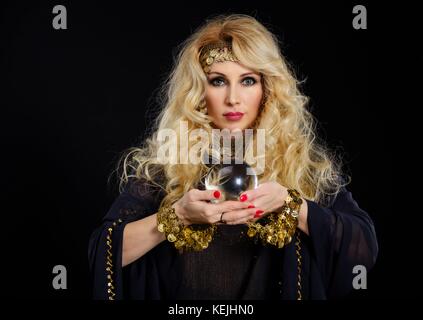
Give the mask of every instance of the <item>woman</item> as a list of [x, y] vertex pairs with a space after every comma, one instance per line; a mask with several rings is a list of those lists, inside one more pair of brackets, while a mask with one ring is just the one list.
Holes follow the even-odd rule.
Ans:
[[[312, 117], [305, 107], [307, 98], [300, 93], [297, 82], [281, 54], [276, 37], [254, 18], [243, 15], [228, 15], [209, 20], [184, 43], [165, 87], [166, 97], [152, 135], [141, 148], [131, 148], [122, 158], [121, 193], [90, 240], [89, 256], [94, 283], [94, 298], [102, 299], [325, 299], [344, 295], [352, 289], [354, 265], [362, 265], [369, 269], [374, 265], [378, 249], [373, 223], [367, 213], [361, 210], [346, 187], [337, 160], [321, 145], [316, 142]], [[258, 175], [259, 185], [240, 194], [238, 199], [214, 202], [223, 196], [218, 190], [204, 190], [204, 178], [210, 166], [202, 162], [165, 162], [158, 156], [164, 148], [182, 144], [181, 127], [184, 122], [189, 134], [200, 129], [210, 134], [213, 129], [225, 129], [231, 132], [247, 129], [264, 129], [265, 148], [264, 166]], [[176, 132], [176, 140], [162, 138], [162, 132], [170, 129]], [[205, 143], [196, 151], [203, 156], [208, 153], [210, 145]], [[181, 159], [185, 152], [178, 149], [173, 159]], [[188, 140], [188, 151], [197, 141]]]

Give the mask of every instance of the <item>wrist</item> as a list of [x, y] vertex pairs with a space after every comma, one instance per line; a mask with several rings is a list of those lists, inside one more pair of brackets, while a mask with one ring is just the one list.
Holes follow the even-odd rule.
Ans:
[[308, 226], [308, 221], [307, 223], [308, 217], [308, 205], [307, 201], [303, 198], [302, 199], [302, 203], [299, 211], [298, 222], [298, 228], [303, 232], [308, 235], [309, 235]]
[[280, 196], [277, 197], [277, 202], [276, 207], [269, 211], [274, 212], [280, 212], [283, 208], [285, 204], [285, 201], [288, 195], [287, 189], [285, 187], [281, 186], [281, 189]]
[[283, 204], [279, 212], [269, 215], [269, 221], [266, 225], [262, 225], [259, 223], [250, 223], [247, 235], [250, 237], [256, 237], [261, 239], [264, 244], [269, 244], [277, 246], [280, 249], [291, 242], [298, 226], [300, 209], [303, 201], [298, 191], [292, 189], [288, 189], [285, 191], [286, 195], [283, 199]]
[[162, 233], [164, 233], [168, 241], [174, 244], [175, 248], [182, 251], [189, 250], [199, 251], [207, 248], [213, 237], [216, 227], [215, 225], [211, 225], [207, 228], [198, 230], [190, 226], [184, 226], [181, 220], [176, 214], [175, 209], [175, 204], [171, 206], [166, 205], [161, 206], [157, 215], [157, 230]]
[[183, 209], [180, 205], [179, 202], [180, 201], [176, 202], [170, 207], [174, 208], [174, 211], [177, 217], [182, 223], [185, 227], [186, 226], [191, 224], [185, 217], [183, 213]]

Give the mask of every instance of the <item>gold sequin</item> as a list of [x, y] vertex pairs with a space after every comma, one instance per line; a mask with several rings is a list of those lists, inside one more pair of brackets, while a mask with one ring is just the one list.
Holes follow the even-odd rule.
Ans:
[[262, 243], [273, 245], [281, 248], [290, 243], [297, 227], [298, 223], [298, 219], [297, 219], [299, 210], [302, 203], [302, 199], [297, 191], [290, 189], [288, 191], [288, 195], [285, 199], [285, 202], [280, 211], [281, 212], [273, 212], [268, 215], [269, 222], [264, 225], [258, 222], [251, 222], [248, 224], [249, 228], [247, 234], [251, 238], [255, 237], [261, 239]]
[[108, 290], [107, 288], [108, 299], [110, 300], [114, 300], [114, 296], [116, 295], [114, 291], [115, 287], [114, 288], [113, 269], [113, 264], [112, 243], [112, 237], [113, 229], [121, 223], [124, 222], [120, 219], [118, 219], [117, 222], [113, 222], [111, 227], [107, 228], [106, 244], [108, 248], [106, 252], [106, 277], [108, 280], [107, 284]]
[[191, 250], [198, 251], [206, 249], [213, 238], [213, 235], [216, 229], [216, 225], [210, 225], [205, 228], [203, 227], [199, 229], [195, 226], [184, 226], [177, 216], [173, 207], [169, 206], [162, 206], [157, 214], [157, 219], [158, 231], [164, 233], [168, 241], [174, 243], [175, 248], [181, 251], [189, 251]]

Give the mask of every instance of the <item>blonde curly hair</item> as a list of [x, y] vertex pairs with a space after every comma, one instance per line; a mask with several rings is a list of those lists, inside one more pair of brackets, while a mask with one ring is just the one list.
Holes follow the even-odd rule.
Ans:
[[[117, 166], [121, 190], [131, 177], [147, 180], [165, 190], [166, 195], [162, 202], [172, 203], [180, 198], [189, 190], [197, 185], [207, 171], [207, 167], [203, 163], [195, 164], [158, 164], [156, 160], [158, 148], [164, 145], [157, 141], [158, 132], [164, 129], [171, 129], [179, 134], [179, 125], [182, 120], [188, 122], [188, 134], [196, 129], [204, 129], [210, 132], [212, 128], [208, 116], [198, 111], [198, 107], [204, 103], [205, 86], [207, 79], [199, 61], [201, 48], [208, 44], [218, 41], [231, 41], [234, 54], [244, 66], [262, 74], [263, 87], [266, 99], [256, 122], [256, 129], [265, 129], [266, 152], [264, 172], [259, 176], [259, 181], [276, 181], [288, 188], [295, 188], [306, 199], [322, 203], [327, 196], [336, 194], [346, 182], [341, 175], [340, 159], [316, 139], [316, 123], [312, 115], [306, 108], [308, 100], [299, 90], [300, 83], [295, 77], [280, 49], [277, 37], [253, 17], [245, 15], [233, 14], [216, 17], [207, 21], [182, 43], [171, 73], [164, 83], [161, 91], [163, 106], [151, 129], [150, 136], [139, 146], [129, 148], [123, 152]], [[159, 176], [166, 178], [160, 181]]]

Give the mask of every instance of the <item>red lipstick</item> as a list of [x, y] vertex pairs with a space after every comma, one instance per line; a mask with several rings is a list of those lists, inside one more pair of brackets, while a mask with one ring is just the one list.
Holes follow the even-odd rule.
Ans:
[[243, 117], [244, 113], [240, 112], [230, 112], [223, 114], [226, 118], [227, 120], [231, 121], [235, 121], [239, 120]]

